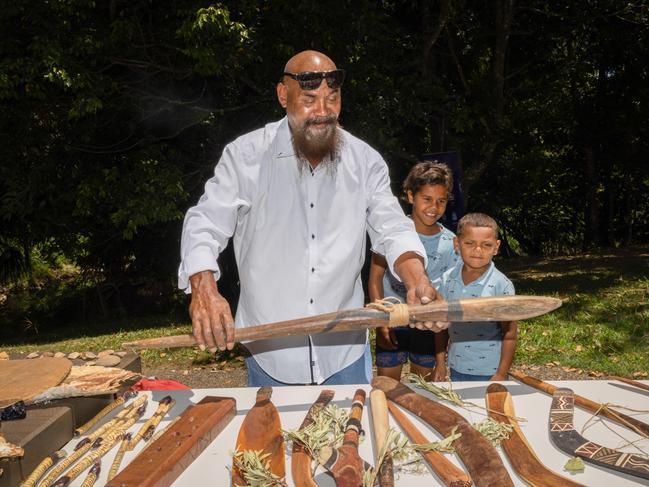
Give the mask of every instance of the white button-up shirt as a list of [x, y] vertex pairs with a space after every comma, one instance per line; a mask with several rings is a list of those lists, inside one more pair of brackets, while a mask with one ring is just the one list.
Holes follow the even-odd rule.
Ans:
[[[426, 259], [425, 252], [411, 220], [405, 216], [391, 190], [386, 163], [374, 149], [342, 129], [342, 148], [335, 168], [322, 162], [313, 170], [300, 171], [293, 147], [288, 122], [284, 119], [242, 136], [227, 146], [197, 205], [188, 210], [183, 227], [178, 287], [189, 290], [189, 277], [197, 272], [212, 270], [217, 280], [220, 275], [217, 258], [232, 235], [240, 282], [240, 296], [235, 319], [236, 328], [286, 320], [363, 306], [364, 296], [360, 275], [364, 261], [367, 230], [374, 251], [384, 255], [392, 272], [394, 261], [404, 252], [413, 251]], [[367, 341], [366, 330], [254, 341], [245, 344], [259, 364], [270, 376], [282, 382], [299, 384], [320, 383], [361, 357]]]

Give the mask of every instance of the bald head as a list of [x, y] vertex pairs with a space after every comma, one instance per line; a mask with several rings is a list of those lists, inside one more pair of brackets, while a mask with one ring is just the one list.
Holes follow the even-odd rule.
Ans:
[[327, 56], [321, 52], [310, 50], [306, 50], [294, 55], [287, 63], [284, 70], [286, 72], [297, 73], [307, 71], [329, 71], [337, 69], [335, 63]]

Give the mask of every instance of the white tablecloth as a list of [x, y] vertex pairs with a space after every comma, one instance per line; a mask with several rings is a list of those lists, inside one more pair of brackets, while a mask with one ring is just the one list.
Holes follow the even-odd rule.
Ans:
[[[143, 422], [156, 410], [158, 400], [169, 394], [176, 399], [176, 405], [158, 428], [162, 428], [174, 417], [206, 396], [224, 396], [236, 398], [237, 415], [222, 432], [174, 483], [174, 487], [230, 486], [231, 453], [234, 449], [237, 435], [243, 419], [255, 400], [256, 388], [230, 388], [226, 389], [201, 389], [182, 391], [153, 391]], [[548, 415], [552, 397], [518, 382], [503, 382], [512, 395], [516, 414], [527, 419], [521, 428], [537, 455], [545, 465], [559, 474], [570, 476], [563, 468], [569, 457], [552, 444], [548, 434]], [[577, 393], [597, 402], [620, 404], [630, 408], [645, 410], [649, 409], [649, 393], [617, 381], [558, 381], [551, 384], [572, 389]], [[274, 388], [272, 401], [280, 412], [283, 429], [295, 429], [299, 427], [307, 411], [324, 386]], [[618, 434], [630, 441], [640, 440], [636, 444], [645, 451], [649, 451], [649, 440], [641, 438], [627, 429], [605, 420], [598, 420], [582, 434], [588, 439], [602, 445], [634, 453], [640, 453], [631, 446], [624, 446], [625, 442]], [[649, 485], [649, 481], [586, 463], [585, 472], [571, 476], [575, 481], [590, 486], [614, 486]], [[359, 449], [359, 453], [366, 461], [373, 463], [375, 448], [371, 432], [369, 405], [370, 385], [361, 386], [368, 394], [362, 419], [363, 427], [367, 434]], [[484, 405], [484, 395], [488, 382], [459, 382], [452, 385], [464, 400]], [[426, 466], [424, 475], [402, 474], [395, 481], [396, 486], [416, 487], [421, 486], [442, 485]], [[335, 390], [334, 404], [349, 409], [356, 386], [335, 386], [327, 388]], [[96, 485], [105, 485], [108, 469], [118, 448], [114, 448], [102, 461], [102, 474]], [[578, 432], [593, 414], [576, 406], [574, 423]], [[461, 414], [471, 422], [479, 422], [486, 417], [477, 410], [472, 412], [443, 403]], [[434, 431], [408, 413], [409, 417], [431, 441], [441, 439]], [[320, 486], [335, 486], [333, 479], [319, 469], [315, 478]], [[503, 463], [510, 472], [515, 485], [526, 485], [512, 470], [502, 451]], [[122, 468], [143, 448], [142, 441], [135, 450], [125, 455]], [[290, 476], [290, 452], [287, 450], [286, 465], [288, 484], [293, 485]], [[649, 413], [627, 413], [641, 420], [649, 423]], [[78, 439], [67, 444], [65, 449], [71, 452]], [[84, 478], [84, 474], [70, 485], [79, 486]], [[448, 455], [452, 461], [461, 465], [456, 455]], [[134, 432], [139, 428], [139, 423], [130, 430]], [[398, 428], [391, 416], [391, 426]]]

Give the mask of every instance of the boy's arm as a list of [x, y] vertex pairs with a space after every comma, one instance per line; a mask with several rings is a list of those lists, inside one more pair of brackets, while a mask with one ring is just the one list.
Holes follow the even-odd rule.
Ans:
[[490, 380], [507, 380], [507, 376], [515, 355], [517, 343], [517, 333], [518, 325], [516, 321], [511, 321], [507, 322], [501, 322], [502, 332], [502, 345], [499, 365], [497, 370]]
[[383, 278], [387, 267], [387, 263], [384, 257], [376, 253], [372, 253], [368, 281], [368, 292], [371, 303], [372, 302], [378, 299], [384, 299]]
[[436, 363], [432, 380], [435, 382], [446, 381], [447, 377], [446, 356], [449, 336], [448, 334], [448, 330], [444, 330], [435, 334], [435, 346], [436, 354], [435, 352]]
[[[387, 268], [387, 263], [384, 257], [379, 254], [373, 253], [371, 259], [369, 276], [368, 281], [368, 292], [371, 303], [384, 298], [383, 278]], [[376, 339], [379, 347], [386, 350], [393, 350], [397, 348], [397, 341], [394, 335], [391, 331], [389, 327], [381, 327], [376, 330]]]

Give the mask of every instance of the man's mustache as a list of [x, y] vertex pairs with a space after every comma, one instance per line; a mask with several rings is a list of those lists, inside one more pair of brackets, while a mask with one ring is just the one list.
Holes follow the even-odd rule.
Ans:
[[317, 117], [315, 117], [311, 119], [307, 119], [305, 122], [305, 126], [320, 124], [334, 124], [337, 122], [337, 118], [339, 118], [334, 114], [330, 115], [323, 116]]

